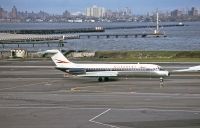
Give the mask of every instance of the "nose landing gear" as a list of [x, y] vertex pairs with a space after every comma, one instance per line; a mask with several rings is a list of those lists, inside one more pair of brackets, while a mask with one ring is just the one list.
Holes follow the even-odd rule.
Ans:
[[164, 86], [164, 81], [163, 77], [160, 77], [160, 88], [163, 88]]

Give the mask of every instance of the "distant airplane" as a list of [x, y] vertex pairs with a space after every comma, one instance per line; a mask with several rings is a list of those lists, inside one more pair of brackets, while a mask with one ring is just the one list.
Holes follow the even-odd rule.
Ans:
[[200, 71], [200, 64], [199, 66], [195, 66], [187, 68], [188, 69], [175, 70], [173, 71], [178, 72], [196, 72]]
[[152, 77], [160, 77], [161, 80], [163, 80], [163, 77], [168, 76], [169, 76], [169, 72], [165, 70], [159, 66], [154, 64], [109, 64], [83, 64], [70, 62], [59, 50], [55, 49], [56, 50], [48, 50], [43, 53], [47, 53], [52, 54], [51, 57], [53, 61], [56, 65], [56, 69], [63, 71], [63, 72], [82, 77], [97, 77], [99, 82], [103, 81], [107, 81], [112, 77], [147, 77], [145, 78]]

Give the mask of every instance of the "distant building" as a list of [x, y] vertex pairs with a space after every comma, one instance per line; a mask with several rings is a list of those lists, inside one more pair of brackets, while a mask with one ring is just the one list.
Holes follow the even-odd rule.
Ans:
[[97, 17], [98, 18], [106, 16], [105, 15], [105, 8], [99, 7], [98, 7], [95, 5], [89, 8], [86, 8], [86, 16], [91, 17]]
[[123, 11], [123, 15], [126, 16], [132, 16], [132, 10], [130, 8], [126, 7]]
[[36, 17], [44, 20], [49, 17], [49, 14], [45, 12], [41, 11], [37, 14], [38, 16]]
[[198, 16], [198, 10], [194, 7], [193, 6], [189, 12], [188, 10], [188, 15], [191, 16]]
[[0, 7], [0, 18], [1, 20], [4, 16], [4, 12], [3, 8]]
[[173, 17], [179, 17], [183, 15], [183, 12], [177, 9], [173, 11], [172, 10], [171, 15]]
[[18, 58], [23, 58], [27, 56], [27, 51], [23, 49], [12, 49], [11, 52], [11, 56], [9, 57], [13, 58], [17, 57]]
[[16, 19], [17, 17], [17, 9], [14, 5], [11, 12], [11, 18]]
[[112, 18], [113, 16], [113, 12], [110, 10], [106, 10], [105, 15], [106, 18]]
[[8, 12], [4, 10], [4, 9], [0, 7], [0, 19], [6, 19], [8, 16]]
[[68, 57], [78, 58], [87, 57], [94, 57], [95, 56], [95, 52], [73, 52], [69, 54]]
[[66, 10], [63, 14], [64, 19], [65, 18], [69, 18], [71, 16], [70, 12]]

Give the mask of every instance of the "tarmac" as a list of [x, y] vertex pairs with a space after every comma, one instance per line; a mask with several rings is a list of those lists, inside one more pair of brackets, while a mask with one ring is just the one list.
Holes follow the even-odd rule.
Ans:
[[[124, 78], [114, 79], [108, 82], [97, 82], [97, 78], [64, 77], [63, 73], [55, 69], [54, 64], [50, 61], [0, 61], [0, 128], [200, 128], [200, 73], [177, 73], [171, 72], [171, 76], [164, 79], [164, 85], [160, 86], [159, 78]], [[197, 65], [200, 65], [200, 63], [159, 63], [159, 65], [170, 71]]]

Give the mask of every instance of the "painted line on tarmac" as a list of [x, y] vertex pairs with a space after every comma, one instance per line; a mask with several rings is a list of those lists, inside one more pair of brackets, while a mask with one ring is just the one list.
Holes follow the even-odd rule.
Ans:
[[[49, 84], [49, 82], [47, 80], [46, 82], [42, 82], [29, 84], [24, 85], [20, 86], [11, 87], [7, 88], [4, 88], [0, 89], [0, 91], [7, 90], [15, 89], [18, 88], [27, 87], [35, 85], [46, 84], [44, 85]], [[54, 83], [55, 82], [59, 80], [57, 80], [55, 81], [51, 81], [50, 83]]]
[[[0, 106], [0, 109], [7, 109], [5, 108], [10, 109], [52, 109], [50, 108], [57, 109], [61, 109], [82, 110], [105, 110], [105, 109], [107, 110], [94, 117], [89, 120], [90, 122], [93, 121], [103, 115], [111, 110], [118, 111], [142, 111], [146, 110], [149, 111], [166, 112], [188, 112], [195, 113], [195, 112], [200, 114], [200, 110], [187, 110], [190, 109], [197, 109], [193, 107], [184, 107], [186, 108], [180, 107], [182, 108], [178, 107], [174, 107], [170, 108], [169, 107], [163, 108], [153, 108], [149, 107], [145, 108], [111, 108], [113, 109], [109, 108], [84, 108], [86, 107], [78, 108], [74, 108], [66, 106], [52, 106], [56, 104], [43, 104], [44, 106], [38, 106], [42, 104], [21, 104], [20, 104], [16, 106]], [[30, 105], [34, 105], [35, 106], [30, 106]], [[46, 105], [51, 105], [49, 106], [45, 106]], [[29, 105], [27, 106], [24, 105]], [[169, 108], [170, 109], [166, 109], [168, 108]]]
[[[112, 110], [119, 111], [144, 111], [144, 110], [148, 111], [163, 112], [184, 112], [195, 113], [199, 113], [200, 115], [200, 110], [185, 110], [187, 109], [186, 107], [184, 111], [183, 107], [182, 109], [178, 108], [172, 108], [168, 109], [164, 108], [141, 108], [131, 109], [127, 109], [121, 108], [123, 109], [117, 108], [112, 108]], [[191, 107], [190, 109], [192, 109]]]
[[91, 86], [88, 86], [84, 87], [76, 87], [72, 88], [69, 90], [66, 91], [77, 92], [81, 92], [90, 91], [88, 90], [82, 90]]
[[17, 86], [13, 87], [5, 88], [0, 89], [0, 91], [13, 89], [25, 87], [36, 85], [41, 84], [45, 84], [49, 82], [41, 82], [39, 83], [27, 84], [28, 85]]
[[108, 109], [94, 117], [89, 120], [89, 122], [95, 123], [101, 125], [113, 128], [121, 128], [113, 125], [102, 123], [94, 120], [96, 119], [103, 115], [111, 110], [111, 108], [110, 108]]
[[[0, 109], [61, 109], [76, 110], [104, 110], [109, 108], [73, 108], [66, 106], [55, 106], [55, 103], [54, 105], [50, 104], [44, 104], [44, 106], [39, 106], [41, 104], [27, 104], [30, 105], [35, 105], [33, 106], [24, 106], [26, 105], [22, 106], [23, 104], [21, 106], [21, 104], [18, 106], [0, 106]], [[53, 105], [51, 106], [45, 106], [46, 105]]]

